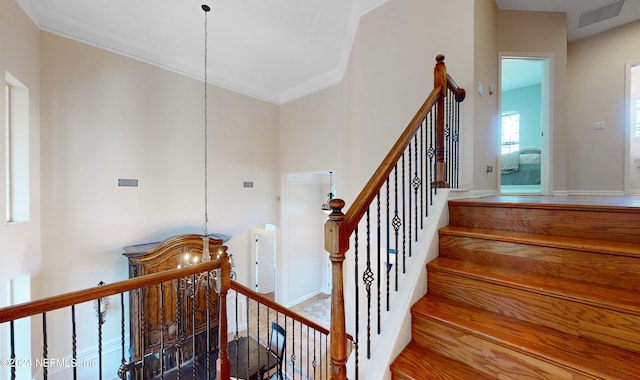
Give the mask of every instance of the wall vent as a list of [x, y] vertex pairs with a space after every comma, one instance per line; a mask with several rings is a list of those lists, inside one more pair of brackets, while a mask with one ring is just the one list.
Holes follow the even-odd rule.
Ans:
[[625, 0], [616, 0], [600, 7], [580, 14], [578, 24], [578, 28], [584, 27], [590, 25], [600, 22], [607, 19], [615, 17], [619, 15], [622, 9]]
[[252, 181], [243, 181], [243, 188], [253, 188], [254, 186], [254, 182]]
[[118, 178], [118, 187], [138, 187], [138, 179], [122, 178]]

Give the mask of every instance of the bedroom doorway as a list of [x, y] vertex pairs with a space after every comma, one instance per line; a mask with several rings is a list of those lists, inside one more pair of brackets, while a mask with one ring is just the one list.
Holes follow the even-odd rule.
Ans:
[[501, 74], [500, 108], [501, 116], [499, 193], [504, 194], [518, 194], [533, 195], [548, 194], [549, 162], [549, 105], [550, 92], [549, 77], [550, 57], [538, 56], [524, 56], [520, 54], [500, 54]]

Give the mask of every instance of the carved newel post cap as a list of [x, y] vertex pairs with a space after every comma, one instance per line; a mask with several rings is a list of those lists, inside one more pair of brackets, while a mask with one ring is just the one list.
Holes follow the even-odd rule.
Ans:
[[444, 62], [445, 58], [445, 56], [441, 54], [440, 54], [436, 56], [436, 61], [437, 63], [441, 63]]
[[344, 215], [342, 212], [343, 207], [344, 209], [345, 203], [343, 200], [338, 198], [334, 198], [329, 201], [329, 207], [330, 207], [332, 211], [329, 215], [329, 219], [335, 221], [340, 221], [344, 219]]

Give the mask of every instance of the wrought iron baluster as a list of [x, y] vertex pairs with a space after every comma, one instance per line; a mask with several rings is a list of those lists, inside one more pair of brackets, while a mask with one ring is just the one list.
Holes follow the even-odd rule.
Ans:
[[[354, 230], [355, 243], [354, 244], [354, 252], [355, 264], [354, 268], [355, 274], [354, 278], [355, 280], [355, 306], [356, 310], [355, 315], [356, 315], [355, 322], [355, 338], [357, 342], [359, 338], [359, 324], [360, 317], [359, 288], [359, 257], [359, 243], [358, 235], [359, 229], [357, 226]], [[359, 357], [359, 353], [356, 345], [355, 357], [357, 362]], [[326, 360], [328, 366], [329, 360]], [[357, 377], [357, 370], [356, 375]]]
[[192, 274], [191, 279], [192, 286], [191, 293], [190, 297], [192, 306], [191, 313], [192, 330], [191, 345], [192, 351], [191, 355], [192, 369], [192, 376], [195, 380], [197, 372], [196, 353], [196, 288], [197, 284], [195, 274]]
[[98, 335], [98, 363], [99, 379], [101, 380], [102, 378], [102, 325], [103, 323], [101, 315], [101, 301], [99, 298], [97, 301], [97, 313]]
[[[402, 229], [402, 273], [406, 273], [406, 219], [406, 201], [405, 197], [406, 193], [406, 178], [405, 159], [405, 155], [403, 152], [402, 157], [402, 179], [401, 183], [402, 193], [402, 222], [403, 220]], [[398, 274], [398, 269], [396, 265], [396, 278]], [[396, 282], [396, 292], [398, 291], [397, 280]]]
[[[358, 265], [360, 262], [359, 256], [360, 250], [360, 246], [358, 243], [358, 227], [357, 225], [353, 232], [355, 239], [355, 243], [353, 247], [355, 259], [355, 281], [356, 289], [355, 293], [356, 315], [355, 325], [356, 333], [356, 341], [360, 335], [360, 277], [358, 271]], [[356, 350], [356, 361], [358, 357], [358, 350]]]
[[377, 205], [377, 224], [376, 228], [377, 248], [377, 276], [376, 280], [377, 290], [377, 332], [379, 336], [381, 333], [381, 269], [382, 265], [381, 260], [381, 241], [380, 218], [380, 194], [379, 191], [376, 197]]
[[316, 355], [317, 345], [316, 337], [317, 338], [318, 331], [314, 329], [313, 334], [313, 359], [312, 363], [313, 369], [313, 374], [314, 380], [316, 377], [316, 373], [317, 359]]
[[363, 275], [363, 280], [365, 284], [367, 296], [367, 358], [370, 359], [371, 345], [371, 340], [370, 336], [371, 330], [371, 285], [373, 281], [373, 272], [371, 268], [371, 253], [369, 241], [370, 241], [370, 220], [369, 209], [366, 212], [366, 238], [367, 242], [366, 247], [366, 269]]
[[[412, 182], [411, 178], [412, 172], [412, 145], [411, 140], [409, 140], [408, 149], [408, 178], [409, 182], [408, 195], [408, 218], [406, 219], [408, 222], [408, 256], [411, 257], [412, 255], [412, 243], [411, 245], [412, 237], [412, 207], [413, 199], [411, 190], [412, 186]], [[403, 273], [407, 272], [406, 271], [405, 263], [403, 257]]]
[[121, 364], [118, 371], [118, 375], [121, 380], [125, 380], [127, 372], [126, 368], [125, 349], [125, 310], [124, 293], [120, 293], [121, 320], [120, 322], [121, 348], [122, 353], [121, 358]]
[[453, 113], [452, 110], [453, 102], [453, 98], [452, 91], [449, 89], [447, 99], [447, 110], [446, 108], [447, 116], [447, 122], [445, 130], [445, 138], [447, 150], [445, 157], [448, 157], [447, 161], [447, 165], [448, 171], [446, 177], [449, 183], [451, 182], [452, 170], [452, 163], [453, 159], [452, 152], [452, 141], [451, 137], [452, 127], [452, 117]]
[[386, 278], [386, 312], [390, 311], [390, 267], [391, 269], [390, 254], [391, 247], [390, 244], [390, 176], [385, 180], [386, 186], [386, 266], [385, 270]]
[[[260, 302], [256, 301], [256, 306], [257, 316], [256, 321], [257, 339], [258, 344], [260, 341]], [[258, 368], [261, 368], [260, 363], [261, 361], [260, 356], [261, 356], [259, 352], [258, 352], [257, 359]], [[259, 347], [258, 350], [259, 351]]]
[[291, 372], [293, 373], [293, 377], [295, 380], [296, 376], [296, 320], [292, 318], [291, 321], [292, 330], [291, 331], [291, 336], [293, 339], [291, 346]]
[[211, 328], [210, 324], [211, 312], [211, 272], [207, 271], [206, 274], [206, 283], [205, 287], [206, 307], [206, 350], [205, 348], [206, 356], [206, 376], [207, 380], [209, 380], [211, 376], [211, 368], [210, 364], [211, 360], [210, 356], [211, 344]]
[[[71, 305], [72, 330], [72, 358], [74, 363], [77, 363], [77, 335], [76, 324], [75, 305]], [[73, 366], [73, 380], [77, 379], [77, 366]], [[123, 351], [123, 356], [124, 354], [124, 349]]]
[[435, 185], [435, 181], [436, 169], [434, 161], [435, 154], [434, 143], [435, 139], [434, 126], [434, 115], [436, 110], [435, 108], [431, 110], [430, 115], [428, 131], [427, 135], [429, 142], [428, 154], [429, 160], [430, 175], [429, 179], [430, 185], [430, 205], [433, 205], [433, 199], [435, 188], [438, 189]]
[[[427, 177], [425, 173], [424, 158], [424, 132], [426, 121], [424, 118], [420, 123], [420, 129], [419, 127], [420, 137], [420, 147], [419, 151], [420, 163], [420, 171], [423, 184]], [[421, 204], [420, 208], [421, 222], [420, 228], [424, 230], [424, 219], [427, 215], [428, 211], [424, 206], [426, 194], [426, 187], [422, 184], [420, 194], [420, 200]]]
[[[15, 363], [16, 358], [15, 349], [15, 333], [14, 320], [9, 321], [10, 331], [10, 358], [12, 363]], [[16, 378], [16, 366], [12, 364], [11, 369], [11, 380], [15, 380]]]
[[[239, 349], [239, 342], [238, 321], [238, 312], [239, 310], [238, 299], [240, 295], [237, 291], [236, 294], [236, 330], [234, 338], [235, 346], [235, 352], [238, 353]], [[239, 355], [236, 354], [235, 368], [235, 372], [238, 373], [239, 371]], [[245, 297], [247, 305], [248, 303], [248, 298], [246, 297]], [[248, 310], [248, 305], [247, 308], [247, 312]]]
[[454, 158], [455, 162], [455, 189], [459, 188], [459, 167], [460, 153], [461, 153], [459, 145], [460, 127], [460, 102], [456, 102], [456, 119], [455, 126], [456, 124], [455, 141], [456, 153]]
[[[181, 369], [182, 351], [181, 349], [183, 341], [183, 334], [181, 310], [182, 306], [181, 304], [182, 296], [182, 280], [177, 278], [176, 299], [176, 324], [177, 322], [176, 335], [175, 346], [177, 366], [177, 372], [176, 370], [177, 379], [180, 380], [181, 376]], [[144, 355], [143, 357], [143, 369], [144, 367]]]
[[247, 326], [247, 330], [246, 328], [247, 337], [246, 335], [247, 341], [247, 349], [246, 356], [247, 354], [246, 372], [248, 375], [249, 371], [249, 362], [250, 354], [249, 341], [250, 323], [248, 319], [249, 319], [250, 313], [250, 307], [251, 299], [247, 297], [246, 296], [247, 302], [246, 301], [247, 306], [246, 310]]
[[159, 368], [160, 374], [160, 378], [164, 379], [165, 366], [164, 355], [165, 351], [164, 342], [165, 318], [164, 309], [164, 290], [163, 283], [159, 283], [159, 292], [160, 314], [160, 359], [159, 357], [160, 363]]
[[398, 286], [398, 266], [399, 244], [399, 230], [402, 225], [402, 221], [399, 216], [399, 205], [398, 182], [398, 166], [396, 162], [394, 169], [394, 217], [392, 222], [395, 233], [395, 240], [394, 257], [395, 277], [395, 288], [397, 292]]
[[418, 239], [418, 219], [419, 215], [421, 215], [418, 211], [418, 202], [419, 204], [418, 195], [418, 191], [421, 185], [421, 180], [419, 176], [418, 153], [418, 147], [417, 132], [414, 136], [414, 177], [412, 181], [412, 185], [414, 190], [414, 216], [415, 220], [414, 227], [414, 238], [417, 243]]
[[[48, 345], [46, 315], [46, 313], [42, 313], [42, 320], [43, 342], [43, 362], [45, 362], [48, 357]], [[47, 366], [43, 366], [43, 380], [47, 380], [48, 378], [48, 368]]]

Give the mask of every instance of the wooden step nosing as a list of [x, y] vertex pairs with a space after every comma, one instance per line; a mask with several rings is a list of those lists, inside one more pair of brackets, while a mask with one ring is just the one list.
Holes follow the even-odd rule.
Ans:
[[559, 203], [545, 203], [517, 202], [504, 202], [485, 200], [486, 201], [463, 200], [451, 200], [447, 203], [449, 207], [471, 207], [494, 208], [530, 209], [553, 210], [558, 210], [595, 212], [618, 213], [640, 214], [640, 209], [636, 207], [620, 205], [605, 205], [583, 204]]
[[[556, 298], [591, 306], [595, 306], [612, 311], [620, 312], [638, 316], [640, 316], [640, 308], [633, 307], [625, 304], [615, 304], [608, 299], [606, 303], [601, 299], [593, 297], [588, 297], [584, 295], [574, 295], [571, 293], [559, 290], [529, 286], [525, 283], [521, 282], [509, 281], [499, 278], [481, 275], [452, 268], [448, 268], [434, 265], [428, 265], [427, 270], [427, 279], [429, 271], [437, 271], [496, 285], [548, 297]], [[592, 285], [597, 287], [597, 284]]]
[[[545, 345], [545, 349], [536, 349], [537, 344], [531, 342], [531, 344], [526, 346], [520, 345], [509, 341], [509, 334], [503, 332], [501, 337], [492, 334], [489, 330], [502, 331], [499, 327], [493, 327], [481, 326], [485, 327], [485, 331], [481, 331], [473, 327], [464, 325], [464, 321], [453, 321], [445, 317], [422, 312], [416, 312], [412, 309], [412, 314], [419, 318], [425, 318], [463, 333], [471, 335], [481, 339], [506, 348], [554, 365], [574, 372], [578, 372], [589, 377], [593, 377], [593, 371], [596, 370], [602, 373], [611, 372], [611, 367], [608, 363], [593, 359], [594, 366], [588, 367], [578, 362], [579, 356], [568, 353], [559, 348], [548, 345]], [[615, 366], [615, 372], [633, 375], [624, 369]], [[495, 314], [494, 318], [504, 320], [505, 318]], [[484, 311], [484, 313], [496, 314], [485, 311]], [[550, 356], [549, 352], [553, 352]]]
[[582, 239], [580, 244], [570, 241], [575, 239], [562, 236], [537, 234], [500, 230], [465, 227], [455, 227], [447, 226], [439, 230], [440, 235], [455, 236], [471, 238], [490, 241], [498, 241], [519, 244], [562, 249], [567, 249], [609, 255], [631, 257], [640, 259], [640, 248], [636, 245], [629, 243], [627, 247], [620, 247], [618, 242], [616, 248], [611, 248], [611, 243], [596, 239]]

